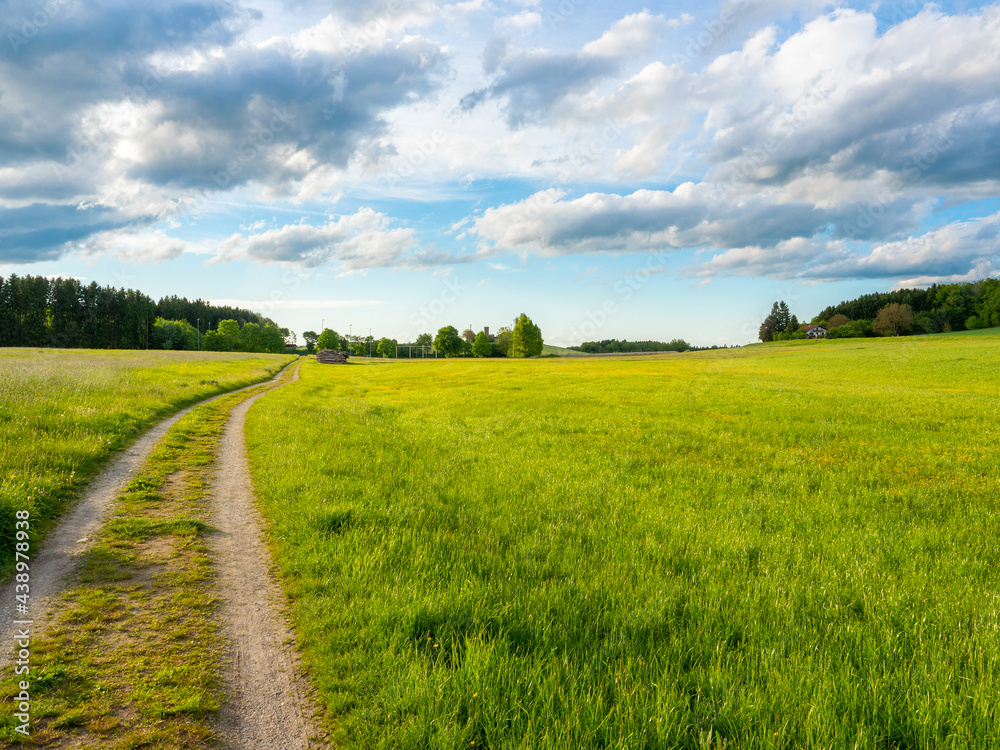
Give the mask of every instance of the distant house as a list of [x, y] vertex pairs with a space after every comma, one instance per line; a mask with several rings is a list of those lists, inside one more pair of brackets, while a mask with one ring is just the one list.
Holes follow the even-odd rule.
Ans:
[[808, 338], [812, 339], [819, 338], [826, 338], [827, 329], [820, 325], [806, 325], [801, 328], [806, 332]]

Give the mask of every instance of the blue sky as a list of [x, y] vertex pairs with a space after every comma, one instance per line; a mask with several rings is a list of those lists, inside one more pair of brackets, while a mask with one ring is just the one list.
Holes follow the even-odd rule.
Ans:
[[776, 298], [805, 320], [830, 304], [872, 291], [1000, 274], [1000, 5], [977, 3], [832, 3], [815, 0], [724, 0], [719, 4], [526, 0], [289, 2], [14, 0], [0, 6], [0, 274], [51, 274], [250, 307], [299, 332], [326, 326], [408, 340], [446, 325], [500, 328], [525, 311], [539, 324], [548, 342], [565, 346], [599, 338], [686, 339], [699, 345], [748, 343]]

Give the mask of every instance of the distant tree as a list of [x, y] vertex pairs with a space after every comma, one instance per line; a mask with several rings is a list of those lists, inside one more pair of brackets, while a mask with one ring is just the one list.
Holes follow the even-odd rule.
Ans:
[[496, 337], [493, 342], [493, 356], [498, 357], [508, 357], [512, 356], [512, 330], [506, 327], [501, 327]]
[[470, 344], [474, 343], [475, 338], [476, 334], [471, 328], [466, 328], [461, 334], [462, 339]]
[[914, 316], [912, 308], [905, 304], [890, 304], [880, 310], [872, 324], [873, 331], [882, 335], [897, 335], [911, 330], [914, 323]]
[[293, 347], [297, 347], [298, 343], [297, 336], [295, 332], [290, 330], [286, 328], [282, 328], [281, 330], [285, 345]]
[[415, 341], [415, 345], [420, 346], [433, 346], [433, 336], [429, 333], [424, 333], [417, 336]]
[[219, 322], [217, 331], [219, 335], [223, 337], [224, 343], [224, 351], [233, 351], [239, 342], [240, 336], [240, 328], [238, 322], [232, 319], [227, 319]]
[[799, 330], [800, 324], [796, 316], [791, 314], [789, 321], [784, 329], [786, 333], [791, 334], [795, 334]]
[[239, 336], [239, 347], [241, 351], [248, 352], [261, 352], [263, 344], [261, 327], [255, 323], [247, 323], [240, 329]]
[[787, 305], [784, 301], [779, 302], [778, 315], [776, 321], [779, 330], [787, 330], [791, 318], [789, 309]]
[[828, 331], [834, 328], [850, 324], [851, 320], [845, 315], [837, 313], [828, 319], [826, 327]]
[[368, 354], [368, 345], [364, 337], [360, 336], [350, 336], [349, 339], [348, 344], [350, 351], [353, 356], [364, 356]]
[[457, 329], [452, 326], [446, 326], [439, 329], [438, 333], [434, 340], [433, 345], [434, 349], [441, 355], [448, 357], [453, 357], [457, 356], [462, 352], [463, 340], [459, 335]]
[[314, 350], [319, 337], [317, 333], [313, 331], [307, 331], [302, 334], [306, 343], [307, 351], [311, 354]]
[[227, 351], [225, 337], [217, 332], [209, 329], [202, 338], [202, 349], [206, 351], [216, 351], [218, 352]]
[[512, 333], [512, 346], [513, 356], [517, 358], [536, 356], [542, 353], [543, 345], [543, 339], [540, 329], [523, 312], [516, 321]]
[[377, 353], [382, 355], [385, 358], [395, 358], [397, 350], [397, 341], [383, 337], [378, 343], [376, 350]]
[[198, 345], [196, 328], [185, 320], [165, 320], [161, 318], [156, 318], [153, 327], [151, 338], [151, 344], [156, 348], [170, 350], [196, 350]]
[[475, 337], [472, 347], [472, 355], [479, 358], [486, 357], [491, 357], [493, 354], [493, 340], [485, 332], [480, 331]]
[[326, 328], [319, 336], [316, 345], [318, 349], [322, 350], [326, 349], [335, 350], [341, 350], [346, 348], [346, 343], [338, 333], [330, 328]]
[[271, 353], [283, 353], [285, 350], [285, 338], [280, 329], [271, 323], [266, 323], [261, 330], [260, 337], [260, 351]]
[[769, 342], [773, 340], [774, 333], [784, 330], [784, 326], [780, 324], [782, 314], [779, 303], [777, 301], [773, 303], [771, 311], [761, 324], [759, 331], [759, 339], [763, 342]]

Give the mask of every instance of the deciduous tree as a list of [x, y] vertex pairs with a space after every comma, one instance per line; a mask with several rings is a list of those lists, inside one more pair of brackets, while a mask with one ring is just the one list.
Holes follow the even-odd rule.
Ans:
[[472, 347], [472, 353], [474, 357], [491, 357], [493, 354], [493, 342], [489, 336], [481, 330], [475, 337]]
[[397, 351], [397, 341], [383, 336], [378, 343], [376, 351], [384, 357], [382, 358], [395, 358]]
[[463, 340], [460, 336], [456, 328], [452, 326], [446, 326], [439, 329], [438, 333], [434, 340], [433, 345], [434, 349], [441, 355], [447, 357], [452, 357], [457, 356], [462, 352]]
[[500, 357], [508, 357], [512, 356], [511, 348], [512, 342], [512, 331], [506, 327], [502, 327], [499, 331], [493, 343], [493, 356]]
[[881, 309], [872, 324], [873, 330], [882, 335], [897, 335], [911, 330], [914, 322], [914, 314], [910, 305], [902, 304], [891, 304]]
[[262, 351], [262, 336], [261, 327], [255, 323], [247, 323], [240, 329], [239, 336], [239, 348], [245, 352], [258, 352]]
[[543, 346], [543, 340], [541, 332], [538, 326], [534, 324], [526, 314], [522, 313], [516, 321], [512, 333], [512, 346], [513, 356], [517, 358], [536, 356], [542, 353]]
[[218, 334], [224, 338], [224, 351], [232, 351], [239, 342], [240, 336], [240, 329], [237, 320], [227, 319], [219, 322], [218, 327]]
[[346, 348], [346, 343], [338, 333], [330, 328], [326, 328], [319, 336], [317, 342], [318, 349], [342, 350]]

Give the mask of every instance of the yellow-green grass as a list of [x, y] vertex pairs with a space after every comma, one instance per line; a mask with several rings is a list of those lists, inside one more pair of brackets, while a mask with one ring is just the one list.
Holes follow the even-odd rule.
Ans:
[[[0, 743], [99, 749], [151, 747], [159, 750], [212, 747], [218, 739], [214, 723], [223, 696], [221, 675], [224, 644], [216, 623], [217, 603], [214, 574], [206, 538], [209, 518], [208, 495], [218, 442], [233, 406], [257, 391], [253, 389], [221, 398], [194, 410], [173, 426], [115, 504], [110, 520], [85, 556], [44, 635], [32, 641], [31, 703], [32, 733], [26, 738], [15, 730], [19, 722], [9, 712], [0, 718]], [[18, 677], [9, 672], [0, 682], [0, 698], [10, 705], [19, 691]]]
[[128, 444], [140, 432], [169, 413], [211, 395], [266, 379], [291, 359], [286, 355], [229, 354], [147, 351], [113, 351], [0, 349], [0, 562], [0, 577], [10, 572], [14, 563], [14, 513], [21, 509], [30, 511], [33, 532], [42, 534], [50, 521], [80, 490], [110, 456]]
[[247, 427], [253, 478], [291, 601], [295, 625], [337, 748], [987, 748], [1000, 746], [1000, 481], [1000, 377], [1000, 336], [990, 335], [806, 342], [661, 357], [426, 362], [379, 368], [302, 365], [301, 380], [253, 406]]

